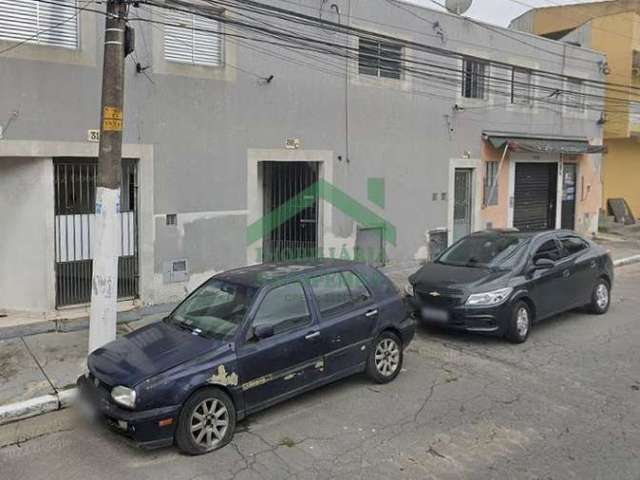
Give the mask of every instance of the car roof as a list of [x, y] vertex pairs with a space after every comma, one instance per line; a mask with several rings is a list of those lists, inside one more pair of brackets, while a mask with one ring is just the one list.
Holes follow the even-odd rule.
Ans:
[[520, 238], [528, 239], [546, 236], [550, 234], [561, 235], [566, 235], [581, 236], [574, 231], [563, 229], [554, 230], [532, 231], [519, 231], [516, 229], [489, 229], [472, 233], [471, 236], [502, 236]]
[[243, 267], [223, 272], [215, 276], [215, 278], [222, 279], [230, 282], [259, 288], [271, 283], [295, 279], [307, 274], [323, 271], [334, 268], [345, 268], [360, 265], [360, 262], [336, 259], [317, 259], [315, 260], [308, 260], [294, 261], [282, 263], [265, 263]]

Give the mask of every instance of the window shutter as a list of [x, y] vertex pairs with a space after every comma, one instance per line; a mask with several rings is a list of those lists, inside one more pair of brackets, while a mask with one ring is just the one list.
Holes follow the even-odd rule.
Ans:
[[527, 104], [531, 103], [531, 74], [530, 70], [514, 67], [512, 71], [512, 103], [521, 104]]
[[207, 18], [199, 17], [195, 17], [194, 25], [198, 30], [194, 30], [194, 63], [202, 65], [216, 66], [220, 66], [222, 62], [221, 36], [209, 31], [221, 32], [220, 25], [218, 21]]
[[187, 12], [173, 12], [168, 22], [180, 26], [169, 25], [165, 26], [165, 58], [170, 61], [209, 66], [220, 66], [223, 60], [221, 36], [212, 32], [221, 32], [220, 23], [216, 20], [200, 17]]
[[165, 26], [165, 57], [167, 60], [186, 63], [193, 63], [193, 15], [189, 13], [176, 11], [171, 13], [168, 23], [175, 24]]
[[0, 39], [14, 41], [24, 41], [35, 44], [55, 46], [73, 49], [78, 48], [78, 17], [76, 7], [76, 0], [56, 0], [57, 5], [43, 3], [33, 0], [0, 0]]

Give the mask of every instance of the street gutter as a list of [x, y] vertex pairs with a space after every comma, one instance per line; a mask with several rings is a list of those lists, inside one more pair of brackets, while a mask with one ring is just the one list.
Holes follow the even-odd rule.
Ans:
[[[46, 395], [23, 401], [5, 405], [0, 405], [0, 425], [2, 425], [58, 410], [60, 410], [72, 405], [77, 395], [77, 388], [74, 387], [58, 391], [52, 395]], [[621, 267], [637, 263], [640, 263], [640, 254], [616, 260], [613, 263], [615, 267]]]

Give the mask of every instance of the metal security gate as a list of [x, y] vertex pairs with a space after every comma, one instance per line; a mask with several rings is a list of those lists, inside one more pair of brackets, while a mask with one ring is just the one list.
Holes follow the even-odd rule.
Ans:
[[472, 181], [473, 171], [470, 169], [455, 169], [454, 188], [453, 242], [471, 233], [471, 217], [473, 209], [472, 198]]
[[538, 162], [540, 163], [516, 163], [514, 198], [514, 211], [513, 226], [522, 231], [531, 231], [551, 229], [555, 229], [556, 215], [557, 173], [557, 163]]
[[[54, 221], [56, 292], [56, 306], [60, 306], [88, 303], [91, 297], [92, 265], [95, 224], [95, 204], [97, 164], [95, 159], [61, 158], [54, 160], [54, 177], [55, 217]], [[121, 299], [137, 297], [139, 284], [138, 265], [137, 178], [137, 160], [124, 159], [122, 165], [122, 175], [119, 230], [120, 246], [118, 265], [118, 296]]]
[[563, 170], [563, 187], [562, 194], [561, 217], [561, 228], [573, 230], [575, 226], [576, 187], [577, 175], [577, 165], [574, 163], [564, 163]]
[[263, 261], [276, 262], [317, 257], [318, 235], [317, 227], [318, 221], [318, 164], [314, 162], [263, 162], [263, 180], [265, 227], [263, 242]]

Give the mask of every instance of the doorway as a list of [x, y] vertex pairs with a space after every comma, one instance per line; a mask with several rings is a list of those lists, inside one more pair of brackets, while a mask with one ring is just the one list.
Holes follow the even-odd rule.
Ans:
[[453, 228], [453, 242], [471, 233], [472, 225], [473, 199], [473, 190], [472, 185], [473, 169], [467, 168], [455, 168], [454, 189]]
[[263, 170], [263, 214], [265, 219], [263, 241], [263, 262], [281, 262], [301, 259], [318, 258], [318, 183], [319, 162], [288, 162], [268, 161], [261, 163]]
[[561, 228], [575, 230], [576, 187], [577, 173], [577, 163], [564, 163], [563, 168], [563, 186], [562, 195], [561, 218]]
[[554, 162], [517, 162], [515, 172], [513, 226], [521, 231], [534, 231], [552, 229], [556, 227], [557, 180], [558, 164]]

